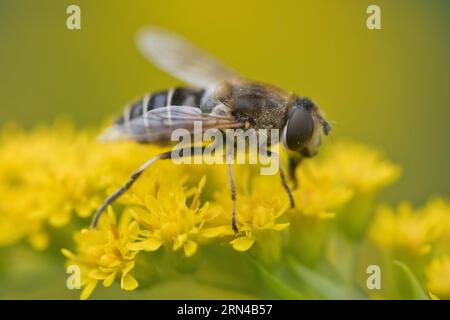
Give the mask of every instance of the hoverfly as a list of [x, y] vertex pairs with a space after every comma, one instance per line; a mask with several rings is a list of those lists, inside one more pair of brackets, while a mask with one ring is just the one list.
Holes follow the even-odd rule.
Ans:
[[[274, 86], [246, 79], [174, 33], [160, 28], [148, 28], [139, 33], [137, 39], [138, 46], [145, 57], [171, 75], [191, 85], [186, 87], [178, 87], [147, 95], [125, 109], [122, 115], [102, 135], [101, 140], [113, 140], [126, 139], [148, 144], [162, 144], [170, 142], [171, 132], [179, 127], [189, 130], [193, 134], [194, 121], [201, 121], [203, 130], [212, 129], [223, 130], [232, 128], [277, 129], [281, 130], [281, 140], [289, 155], [289, 174], [296, 188], [295, 168], [306, 157], [311, 157], [315, 155], [321, 142], [322, 133], [326, 135], [332, 130], [317, 105], [307, 97], [301, 97]], [[113, 202], [132, 186], [146, 168], [158, 160], [171, 158], [171, 151], [152, 157], [135, 171], [124, 185], [105, 200], [94, 216], [91, 227], [95, 228], [102, 212]], [[231, 189], [232, 207], [232, 227], [236, 235], [238, 231], [236, 223], [236, 190], [232, 164], [227, 164]], [[295, 206], [291, 191], [286, 181], [283, 169], [279, 166], [281, 182], [289, 197], [291, 206]]]

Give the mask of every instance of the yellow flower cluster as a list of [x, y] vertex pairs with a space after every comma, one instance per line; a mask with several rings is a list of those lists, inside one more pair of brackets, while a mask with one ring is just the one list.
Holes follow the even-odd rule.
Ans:
[[[305, 162], [304, 165], [297, 170], [297, 175], [300, 182], [300, 188], [294, 191], [293, 195], [297, 205], [297, 212], [308, 217], [315, 217], [319, 219], [324, 219], [333, 218], [336, 214], [334, 209], [348, 202], [354, 194], [354, 190], [344, 183], [336, 183], [337, 178], [336, 174], [340, 170], [330, 171], [330, 163], [319, 164], [312, 162]], [[338, 163], [334, 165], [340, 165]]]
[[343, 141], [335, 143], [324, 152], [322, 162], [319, 164], [320, 168], [314, 168], [314, 163], [311, 163], [313, 170], [322, 172], [322, 174], [332, 178], [334, 184], [349, 188], [355, 193], [373, 193], [384, 187], [391, 184], [397, 180], [401, 172], [400, 168], [384, 158], [380, 152], [364, 145], [352, 142]]
[[74, 214], [82, 218], [89, 217], [96, 208], [101, 204], [108, 191], [122, 183], [129, 173], [153, 152], [147, 148], [129, 143], [114, 145], [102, 145], [97, 143], [94, 134], [85, 131], [76, 132], [72, 126], [64, 122], [58, 122], [53, 127], [35, 129], [31, 133], [12, 127], [4, 130], [0, 135], [0, 246], [11, 245], [25, 238], [37, 249], [45, 249], [49, 241], [49, 231], [56, 227], [61, 227], [68, 224]]
[[440, 299], [450, 299], [450, 256], [448, 255], [440, 258], [434, 258], [429, 265], [425, 268], [425, 273], [427, 280], [426, 286], [433, 296]]
[[[251, 179], [248, 170], [247, 173], [242, 172], [243, 187], [238, 194], [238, 199], [236, 208], [237, 216], [237, 224], [240, 234], [229, 243], [238, 251], [247, 251], [252, 247], [261, 232], [268, 230], [282, 231], [288, 227], [290, 223], [284, 222], [278, 222], [289, 207], [289, 201], [281, 186], [278, 176], [255, 176]], [[232, 211], [232, 205], [230, 197], [222, 193], [216, 193], [215, 202], [222, 207], [221, 214], [222, 212], [221, 222], [229, 224], [229, 218]], [[221, 226], [216, 229], [218, 235], [223, 236], [232, 234], [232, 230], [228, 227]]]
[[[224, 179], [223, 172], [216, 172], [212, 167], [202, 171], [204, 175], [200, 178], [197, 186], [190, 187], [181, 167], [166, 163], [162, 166], [157, 165], [145, 172], [143, 176], [123, 198], [122, 202], [126, 204], [127, 208], [131, 215], [142, 227], [139, 241], [133, 245], [134, 250], [156, 251], [164, 244], [168, 245], [175, 251], [182, 248], [185, 256], [189, 257], [196, 253], [199, 243], [206, 243], [209, 239], [220, 238], [229, 239], [231, 245], [238, 251], [248, 251], [256, 240], [256, 234], [263, 230], [272, 230], [281, 231], [287, 227], [289, 223], [277, 223], [277, 219], [286, 212], [289, 207], [288, 198], [282, 191], [280, 182], [275, 177], [254, 177], [250, 180], [250, 170], [245, 167], [239, 168], [238, 172], [243, 179], [240, 184], [247, 186], [239, 190], [237, 206], [237, 224], [240, 231], [238, 237], [234, 238], [231, 223], [232, 204], [227, 185], [225, 191], [215, 193], [211, 200], [202, 203], [201, 199], [208, 175], [213, 179], [220, 180]], [[252, 186], [247, 184], [252, 179]]]
[[130, 273], [135, 265], [134, 259], [137, 253], [132, 248], [134, 240], [138, 237], [139, 229], [138, 225], [135, 221], [131, 221], [130, 215], [123, 215], [118, 226], [115, 215], [110, 206], [107, 213], [109, 214], [102, 216], [96, 229], [83, 229], [75, 235], [75, 241], [77, 246], [77, 250], [75, 254], [65, 249], [61, 250], [68, 259], [67, 265], [75, 265], [79, 267], [81, 271], [81, 284], [83, 288], [81, 295], [81, 299], [87, 299], [91, 294], [97, 285], [98, 281], [103, 281], [103, 286], [108, 287], [112, 285], [116, 277], [120, 274], [121, 284], [121, 288], [125, 290], [135, 290], [138, 286], [138, 282]]
[[372, 194], [395, 181], [400, 175], [399, 167], [384, 159], [379, 152], [366, 146], [351, 142], [339, 142], [327, 148], [315, 161], [305, 161], [297, 170], [296, 174], [300, 183], [300, 188], [293, 193], [297, 204], [298, 212], [306, 216], [313, 216], [327, 219], [335, 216], [335, 210], [359, 195], [368, 193]]
[[370, 236], [373, 242], [388, 256], [394, 259], [401, 259], [409, 262], [419, 278], [424, 279], [424, 287], [429, 291], [432, 298], [450, 299], [450, 203], [438, 198], [430, 201], [422, 208], [414, 209], [410, 203], [405, 202], [399, 205], [396, 210], [387, 206], [381, 206], [378, 210], [370, 231]]
[[430, 253], [433, 248], [443, 247], [450, 233], [450, 205], [441, 199], [436, 199], [431, 201], [424, 207], [415, 211], [410, 204], [406, 202], [399, 205], [397, 211], [387, 206], [383, 206], [378, 209], [375, 220], [372, 226], [370, 235], [372, 239], [377, 245], [385, 250], [390, 250], [413, 256], [420, 256]]
[[[209, 203], [201, 204], [200, 200], [201, 192], [206, 182], [206, 176], [200, 180], [198, 187], [190, 191], [185, 191], [182, 183], [167, 183], [167, 180], [154, 179], [148, 172], [145, 177], [153, 178], [151, 182], [143, 180], [137, 185], [136, 191], [132, 190], [130, 198], [133, 198], [133, 204], [129, 207], [132, 217], [141, 225], [143, 229], [140, 233], [140, 241], [133, 244], [132, 248], [135, 250], [156, 251], [164, 244], [171, 245], [172, 249], [176, 251], [182, 248], [184, 252], [185, 256], [189, 257], [196, 253], [198, 246], [198, 242], [207, 223], [217, 215], [217, 211], [210, 207]], [[187, 202], [189, 194], [193, 194], [189, 206]], [[148, 187], [151, 188], [146, 192], [141, 192]], [[137, 195], [139, 192], [142, 196]]]
[[[442, 199], [433, 200], [421, 209], [415, 210], [408, 204], [401, 204], [397, 210], [384, 206], [374, 212], [374, 201], [379, 190], [395, 181], [400, 176], [400, 168], [382, 157], [379, 152], [363, 145], [347, 142], [339, 142], [326, 148], [317, 158], [305, 161], [296, 171], [300, 187], [292, 192], [297, 207], [291, 210], [288, 196], [280, 182], [280, 176], [260, 176], [258, 166], [234, 165], [237, 189], [237, 225], [240, 232], [235, 236], [231, 226], [232, 203], [226, 165], [177, 165], [170, 161], [159, 161], [149, 168], [133, 186], [112, 206], [121, 216], [118, 224], [112, 207], [102, 216], [97, 229], [83, 229], [74, 235], [74, 251], [63, 249], [68, 265], [77, 265], [81, 271], [82, 299], [88, 298], [100, 280], [107, 288], [118, 278], [123, 290], [134, 290], [146, 280], [135, 266], [138, 258], [151, 258], [145, 262], [157, 265], [164, 255], [184, 261], [194, 261], [192, 257], [212, 245], [229, 250], [235, 255], [249, 255], [271, 269], [283, 261], [282, 255], [286, 254], [309, 266], [316, 266], [325, 249], [325, 242], [343, 235], [351, 241], [358, 241], [368, 236], [376, 246], [389, 253], [389, 258], [428, 257], [421, 261], [419, 278], [424, 287], [432, 294], [440, 298], [449, 298], [449, 287], [440, 280], [449, 277], [450, 205]], [[13, 128], [3, 131], [0, 135], [0, 246], [9, 246], [26, 239], [37, 249], [46, 248], [54, 232], [69, 223], [79, 229], [88, 225], [92, 214], [104, 198], [122, 184], [134, 170], [151, 157], [165, 150], [159, 147], [138, 145], [133, 143], [98, 144], [92, 132], [84, 130], [77, 132], [67, 123], [58, 123], [50, 128], [42, 128], [27, 132]], [[333, 254], [338, 263], [343, 257], [336, 249]], [[64, 248], [72, 248], [71, 243], [63, 243]], [[337, 242], [327, 248], [340, 248]], [[164, 270], [166, 266], [155, 269]]]
[[[256, 239], [256, 234], [264, 230], [273, 230], [280, 231], [288, 227], [288, 223], [278, 223], [274, 222], [288, 209], [288, 198], [281, 199], [270, 184], [260, 183], [264, 177], [254, 178], [252, 192], [240, 193], [238, 224], [241, 234], [235, 239], [230, 225], [231, 211], [231, 202], [228, 194], [225, 199], [217, 193], [211, 204], [209, 202], [201, 203], [202, 191], [206, 183], [206, 176], [201, 177], [197, 187], [186, 188], [186, 178], [183, 178], [181, 167], [168, 168], [167, 164], [160, 163], [149, 169], [120, 201], [125, 204], [124, 215], [128, 219], [116, 232], [112, 212], [109, 213], [109, 225], [106, 217], [102, 217], [102, 223], [97, 230], [84, 230], [74, 236], [77, 245], [76, 254], [63, 250], [64, 254], [70, 259], [69, 263], [78, 263], [84, 269], [82, 298], [89, 296], [99, 280], [103, 280], [105, 286], [111, 285], [116, 273], [123, 269], [122, 274], [126, 276], [134, 262], [137, 253], [141, 251], [153, 252], [164, 246], [174, 251], [182, 249], [184, 256], [189, 257], [196, 253], [199, 245], [215, 239], [226, 239], [237, 251], [248, 251]], [[115, 251], [123, 254], [107, 260], [104, 255]], [[112, 266], [101, 262], [108, 263], [113, 260]], [[110, 235], [117, 235], [118, 241]], [[122, 288], [127, 289], [124, 285], [122, 279]]]

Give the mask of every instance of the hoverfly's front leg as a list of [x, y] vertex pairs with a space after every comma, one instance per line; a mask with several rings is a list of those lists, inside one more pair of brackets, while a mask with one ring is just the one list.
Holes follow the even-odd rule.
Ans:
[[281, 182], [285, 190], [288, 195], [291, 207], [291, 208], [295, 208], [295, 202], [293, 197], [292, 192], [289, 186], [286, 181], [285, 176], [284, 169], [283, 171], [282, 167], [279, 167], [279, 171], [281, 180]]
[[289, 167], [288, 169], [289, 177], [293, 183], [293, 188], [294, 190], [297, 189], [298, 185], [298, 179], [295, 172], [297, 167], [301, 164], [302, 160], [302, 158], [300, 157], [295, 157], [289, 156]]
[[282, 185], [286, 192], [289, 198], [291, 208], [295, 208], [295, 202], [293, 197], [292, 192], [288, 184], [287, 183], [284, 171], [280, 163], [279, 154], [277, 153], [264, 148], [260, 148], [260, 155], [265, 156], [274, 156], [277, 162]]
[[237, 236], [238, 232], [239, 232], [237, 227], [236, 216], [236, 191], [235, 178], [233, 170], [233, 159], [230, 154], [227, 153], [226, 157], [226, 161], [228, 166], [228, 174], [230, 183], [230, 187], [232, 203], [232, 228], [234, 232], [235, 236]]

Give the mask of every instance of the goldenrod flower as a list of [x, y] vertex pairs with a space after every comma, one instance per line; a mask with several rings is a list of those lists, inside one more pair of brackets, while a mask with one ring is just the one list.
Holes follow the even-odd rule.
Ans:
[[351, 142], [340, 142], [332, 145], [325, 151], [322, 160], [317, 163], [321, 166], [320, 170], [330, 176], [334, 177], [334, 183], [338, 185], [342, 185], [353, 188], [355, 192], [372, 193], [394, 182], [400, 175], [400, 168], [382, 157], [378, 151], [364, 145]]
[[371, 229], [371, 238], [382, 248], [395, 250], [409, 254], [413, 256], [419, 256], [430, 252], [433, 246], [447, 230], [448, 226], [448, 220], [450, 216], [450, 206], [444, 207], [442, 200], [438, 199], [428, 203], [424, 208], [415, 211], [410, 204], [405, 202], [400, 205], [397, 210], [384, 206], [379, 209]]
[[[364, 234], [372, 216], [373, 206], [378, 190], [394, 182], [400, 176], [400, 168], [389, 161], [383, 158], [380, 152], [364, 145], [350, 142], [340, 142], [334, 144], [325, 150], [319, 161], [311, 161], [309, 170], [313, 172], [320, 172], [321, 177], [327, 177], [330, 181], [332, 189], [336, 190], [340, 187], [347, 191], [340, 192], [351, 192], [352, 196], [344, 207], [340, 208], [337, 218], [337, 223], [343, 233], [352, 239], [361, 238]], [[329, 204], [325, 200], [324, 203]]]
[[[238, 236], [230, 242], [234, 249], [238, 251], [246, 251], [251, 248], [261, 233], [263, 233], [267, 230], [281, 231], [285, 229], [290, 225], [286, 222], [280, 224], [279, 219], [286, 211], [290, 206], [288, 197], [282, 188], [278, 176], [254, 176], [252, 179], [247, 171], [247, 176], [241, 176], [244, 189], [237, 193], [236, 215], [237, 225], [240, 232]], [[221, 220], [223, 224], [221, 227], [217, 227], [216, 230], [222, 236], [234, 234], [230, 226], [232, 207], [230, 196], [221, 193], [216, 195], [215, 200], [217, 204], [222, 204]]]
[[[129, 247], [135, 250], [156, 251], [164, 244], [170, 244], [174, 251], [178, 250], [182, 248], [186, 257], [190, 257], [196, 253], [198, 246], [198, 240], [199, 234], [205, 224], [216, 215], [215, 210], [206, 202], [202, 206], [200, 200], [201, 192], [206, 182], [205, 175], [200, 181], [197, 187], [190, 192], [186, 191], [182, 181], [172, 181], [167, 184], [167, 180], [151, 177], [154, 183], [146, 183], [145, 179], [138, 183], [134, 189], [130, 192], [129, 198], [134, 200], [137, 205], [133, 205], [129, 207], [131, 214], [141, 225], [143, 229], [140, 233], [140, 241]], [[187, 200], [192, 193], [192, 199], [189, 205]], [[148, 191], [142, 192], [143, 187]], [[149, 173], [146, 177], [150, 177]]]
[[107, 214], [102, 216], [96, 229], [84, 229], [75, 235], [76, 251], [73, 253], [65, 249], [62, 250], [63, 254], [69, 259], [68, 264], [77, 265], [80, 267], [82, 274], [82, 282], [83, 290], [81, 294], [81, 299], [87, 299], [95, 288], [98, 281], [103, 281], [104, 287], [109, 287], [114, 281], [116, 277], [120, 274], [121, 284], [121, 289], [130, 291], [138, 288], [138, 281], [129, 273], [135, 267], [135, 261], [136, 251], [130, 249], [139, 232], [139, 228], [137, 222], [131, 220], [129, 215], [123, 215], [119, 224], [117, 225], [114, 212], [110, 206]]
[[336, 184], [335, 175], [330, 172], [327, 167], [322, 166], [311, 161], [305, 161], [301, 168], [297, 170], [297, 176], [299, 179], [299, 188], [292, 193], [296, 204], [296, 208], [288, 211], [288, 216], [291, 223], [290, 229], [289, 246], [298, 259], [305, 263], [314, 263], [320, 256], [323, 244], [326, 234], [326, 220], [334, 218], [339, 208], [348, 203], [353, 196], [354, 192], [351, 188], [345, 185]]
[[[321, 274], [324, 248], [328, 248], [335, 261], [326, 266], [349, 284], [354, 282], [352, 270], [360, 270], [362, 261], [400, 259], [412, 268], [419, 284], [428, 290], [431, 297], [449, 298], [450, 251], [450, 204], [442, 199], [435, 199], [422, 208], [414, 209], [406, 202], [396, 209], [381, 207], [371, 219], [378, 190], [397, 180], [400, 173], [399, 167], [384, 159], [379, 152], [362, 145], [344, 142], [325, 148], [318, 158], [305, 161], [296, 171], [300, 187], [293, 191], [296, 208], [290, 209], [289, 199], [277, 176], [260, 176], [260, 166], [248, 165], [234, 166], [237, 191], [236, 215], [239, 232], [235, 237], [231, 225], [232, 203], [226, 165], [176, 165], [170, 161], [159, 161], [146, 170], [138, 181], [113, 205], [123, 212], [118, 224], [111, 206], [102, 217], [96, 229], [84, 229], [74, 235], [76, 248], [73, 253], [63, 248], [68, 264], [78, 265], [81, 271], [82, 299], [88, 298], [100, 281], [108, 288], [119, 277], [122, 290], [135, 290], [139, 284], [131, 273], [138, 274], [142, 287], [162, 275], [169, 278], [177, 271], [197, 268], [199, 259], [217, 260], [208, 249], [194, 259], [184, 259], [194, 255], [207, 243], [211, 248], [225, 244], [234, 250], [224, 250], [227, 261], [207, 261], [212, 268], [228, 262], [238, 266], [247, 259], [233, 259], [237, 250], [244, 256], [249, 254], [263, 285], [284, 297], [298, 297], [284, 281], [292, 277], [298, 280], [301, 296], [328, 296], [329, 292], [322, 287], [329, 275]], [[133, 171], [151, 157], [166, 150], [156, 146], [145, 146], [132, 143], [98, 144], [92, 132], [84, 130], [77, 132], [68, 124], [58, 123], [52, 127], [36, 129], [27, 133], [18, 129], [8, 129], [0, 133], [0, 246], [12, 245], [26, 239], [36, 249], [46, 249], [54, 229], [71, 223], [73, 227], [90, 223], [89, 217], [106, 197], [122, 185]], [[394, 281], [379, 297], [394, 297], [401, 284]], [[178, 251], [174, 270], [160, 271], [169, 268], [167, 256], [172, 251]], [[361, 239], [367, 236], [382, 250], [375, 257], [372, 244]], [[299, 269], [285, 266], [287, 255], [298, 263]], [[340, 290], [348, 290], [333, 280], [333, 296]], [[362, 256], [355, 257], [355, 240], [361, 240], [356, 252], [365, 252]], [[391, 279], [389, 265], [385, 265], [386, 279]], [[285, 278], [277, 275], [280, 270], [288, 273]], [[139, 254], [139, 268], [134, 267]], [[202, 268], [198, 268], [198, 275], [201, 280]]]
[[37, 249], [45, 249], [49, 241], [48, 230], [68, 224], [74, 214], [86, 219], [96, 210], [111, 189], [119, 185], [143, 162], [149, 158], [152, 153], [159, 152], [158, 148], [147, 148], [131, 143], [103, 145], [97, 142], [94, 134], [86, 131], [76, 132], [70, 124], [59, 122], [52, 127], [36, 129], [28, 133], [16, 128], [4, 130], [0, 135], [0, 245], [10, 245], [25, 238]]
[[292, 193], [296, 203], [296, 210], [292, 210], [295, 214], [299, 213], [306, 216], [322, 219], [333, 218], [335, 215], [334, 209], [348, 202], [352, 197], [354, 193], [352, 189], [347, 185], [336, 184], [336, 175], [330, 172], [328, 165], [319, 165], [313, 162], [305, 162], [301, 168], [297, 170], [297, 175], [299, 179], [299, 188]]
[[434, 258], [431, 263], [427, 266], [425, 270], [426, 280], [426, 286], [434, 298], [435, 297], [442, 299], [450, 299], [450, 256], [446, 256], [439, 258]]
[[46, 231], [45, 224], [45, 213], [40, 210], [29, 210], [32, 204], [38, 207], [39, 203], [30, 199], [25, 199], [22, 201], [17, 201], [17, 194], [20, 193], [27, 195], [25, 192], [34, 193], [33, 188], [23, 186], [18, 188], [0, 186], [0, 246], [7, 246], [12, 245], [24, 238], [28, 240], [32, 247], [38, 250], [42, 250], [46, 248], [49, 242], [49, 237]]
[[89, 180], [79, 178], [86, 175], [86, 171], [80, 163], [80, 157], [89, 141], [84, 134], [76, 135], [70, 126], [63, 124], [57, 124], [50, 129], [38, 128], [29, 134], [19, 129], [7, 130], [1, 134], [0, 143], [0, 185], [1, 191], [0, 220], [0, 229], [10, 224], [15, 226], [5, 231], [0, 242], [0, 246], [27, 237], [35, 248], [44, 249], [48, 244], [47, 225], [59, 226], [67, 223], [74, 211], [78, 211], [80, 215], [85, 215], [86, 211], [93, 210], [94, 206], [92, 194], [95, 188]]

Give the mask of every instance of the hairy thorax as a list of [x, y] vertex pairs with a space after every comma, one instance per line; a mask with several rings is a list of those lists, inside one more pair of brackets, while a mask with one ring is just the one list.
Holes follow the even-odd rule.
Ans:
[[232, 115], [238, 119], [248, 123], [255, 129], [281, 129], [285, 121], [287, 110], [289, 103], [292, 99], [292, 95], [285, 91], [274, 86], [252, 81], [237, 78], [225, 81], [216, 86], [214, 94], [214, 99], [225, 106]]

